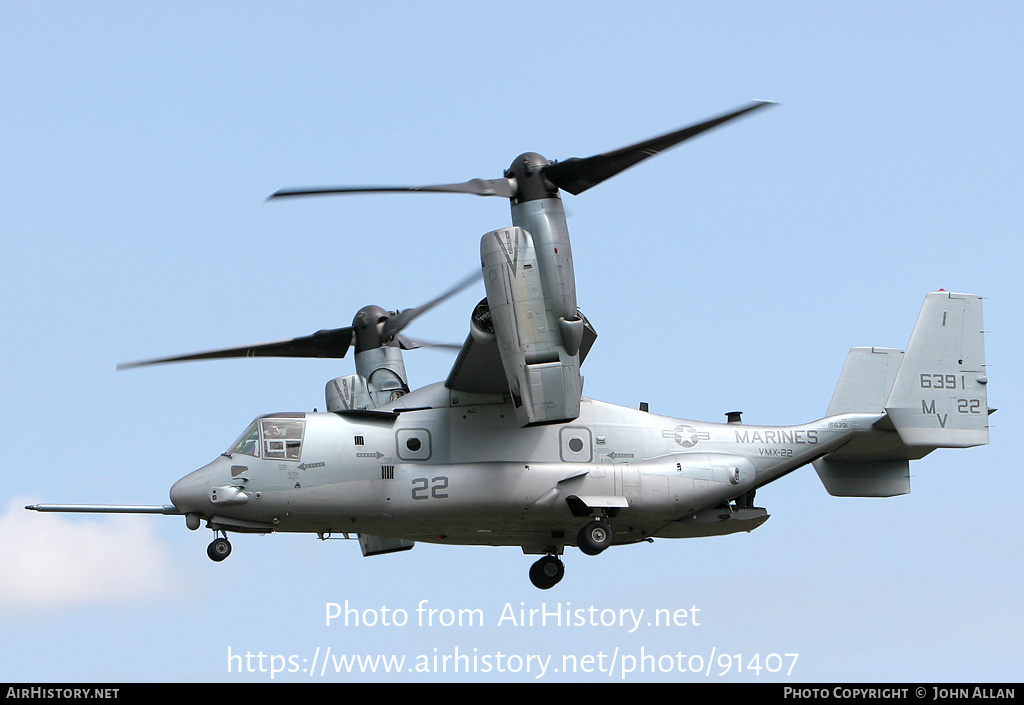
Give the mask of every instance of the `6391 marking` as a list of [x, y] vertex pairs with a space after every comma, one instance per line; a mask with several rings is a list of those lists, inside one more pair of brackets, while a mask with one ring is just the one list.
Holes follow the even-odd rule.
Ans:
[[956, 374], [932, 373], [922, 373], [920, 376], [920, 387], [926, 389], [962, 389], [966, 388], [964, 375], [959, 375], [960, 379], [958, 386]]

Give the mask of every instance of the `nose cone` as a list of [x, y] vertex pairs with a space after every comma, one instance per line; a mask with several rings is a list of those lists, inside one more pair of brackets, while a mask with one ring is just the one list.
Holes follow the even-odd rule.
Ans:
[[212, 463], [193, 472], [174, 483], [170, 490], [170, 500], [179, 511], [185, 514], [192, 513], [208, 514], [212, 506], [209, 499], [210, 488], [213, 483], [213, 474], [216, 463]]

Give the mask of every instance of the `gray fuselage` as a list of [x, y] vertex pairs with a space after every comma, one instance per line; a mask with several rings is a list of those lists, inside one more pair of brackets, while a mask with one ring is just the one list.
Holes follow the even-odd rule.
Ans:
[[[654, 536], [681, 537], [750, 530], [763, 523], [767, 513], [729, 529], [707, 530], [687, 523], [707, 524], [709, 513], [843, 444], [858, 430], [869, 430], [879, 414], [847, 414], [802, 426], [774, 427], [703, 423], [670, 418], [583, 398], [580, 416], [570, 423], [520, 427], [509, 403], [468, 403], [439, 383], [416, 391], [377, 412], [273, 414], [258, 418], [250, 430], [263, 423], [257, 445], [240, 443], [210, 464], [181, 479], [171, 490], [171, 499], [182, 513], [196, 515], [225, 530], [367, 534], [436, 543], [521, 546], [528, 552], [559, 550], [575, 542], [576, 533], [592, 514], [613, 516], [614, 544], [630, 543]], [[299, 429], [289, 447], [268, 437], [290, 425]], [[728, 518], [728, 514], [716, 514], [712, 524]]]

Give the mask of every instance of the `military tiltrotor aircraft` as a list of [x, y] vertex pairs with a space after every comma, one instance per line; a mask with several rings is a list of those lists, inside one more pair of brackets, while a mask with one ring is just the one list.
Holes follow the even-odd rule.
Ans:
[[909, 463], [939, 448], [959, 448], [987, 444], [989, 413], [980, 297], [943, 291], [928, 294], [906, 350], [860, 346], [850, 351], [825, 418], [802, 425], [779, 427], [747, 425], [734, 413], [726, 423], [705, 423], [663, 416], [585, 398], [580, 369], [597, 335], [577, 306], [573, 260], [560, 191], [578, 194], [651, 156], [714, 127], [771, 104], [759, 101], [707, 121], [609, 153], [552, 163], [534, 152], [518, 156], [502, 178], [436, 186], [297, 189], [276, 192], [272, 198], [338, 193], [420, 191], [466, 193], [511, 199], [512, 226], [486, 233], [481, 240], [481, 267], [486, 296], [470, 314], [470, 331], [446, 380], [410, 391], [401, 351], [420, 345], [400, 334], [413, 319], [462, 288], [466, 281], [421, 307], [394, 312], [370, 305], [358, 310], [351, 325], [289, 340], [133, 363], [127, 366], [200, 359], [261, 356], [342, 358], [354, 346], [356, 373], [326, 383], [326, 412], [275, 413], [254, 419], [233, 445], [209, 464], [173, 483], [168, 505], [32, 505], [35, 511], [182, 514], [189, 530], [205, 525], [215, 533], [207, 555], [218, 562], [232, 551], [226, 533], [302, 532], [357, 539], [365, 556], [408, 550], [418, 541], [442, 544], [513, 546], [540, 557], [528, 571], [535, 587], [549, 589], [561, 580], [566, 546], [594, 556], [610, 547], [667, 538], [706, 537], [754, 530], [769, 518], [765, 509], [754, 505], [755, 490], [806, 464], [812, 464], [829, 493], [840, 496], [893, 496], [910, 492]]

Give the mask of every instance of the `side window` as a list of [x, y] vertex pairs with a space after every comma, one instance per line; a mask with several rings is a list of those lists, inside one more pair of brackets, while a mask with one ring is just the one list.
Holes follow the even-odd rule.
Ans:
[[290, 420], [265, 419], [260, 422], [263, 440], [263, 459], [299, 460], [300, 456], [304, 425], [304, 421]]
[[401, 429], [396, 432], [397, 452], [400, 459], [408, 461], [417, 460], [429, 460], [431, 456], [431, 435], [428, 429], [422, 428], [414, 428], [410, 429]]
[[593, 462], [592, 438], [590, 429], [583, 427], [563, 427], [560, 432], [560, 457], [563, 462]]

